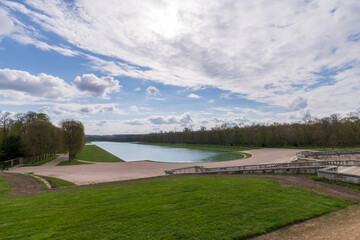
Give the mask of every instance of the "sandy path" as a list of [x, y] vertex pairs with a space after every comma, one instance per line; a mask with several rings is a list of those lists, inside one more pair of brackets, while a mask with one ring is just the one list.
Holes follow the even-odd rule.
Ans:
[[326, 240], [356, 240], [360, 239], [360, 205], [353, 205], [345, 209], [335, 212], [313, 219], [300, 223], [277, 230], [273, 232], [256, 237], [250, 239], [257, 240]]
[[262, 164], [289, 161], [294, 158], [297, 151], [299, 150], [289, 149], [257, 149], [248, 151], [246, 151], [254, 155], [250, 158], [223, 162], [201, 163], [164, 163], [143, 161], [133, 162], [107, 163], [101, 163], [82, 165], [60, 166], [55, 166], [59, 161], [66, 158], [64, 155], [57, 159], [41, 166], [33, 167], [21, 167], [9, 169], [9, 172], [25, 173], [32, 172], [37, 175], [41, 175], [60, 178], [74, 183], [80, 185], [114, 181], [160, 176], [165, 175], [164, 171], [171, 169], [192, 166], [216, 167], [231, 166], [255, 164]]

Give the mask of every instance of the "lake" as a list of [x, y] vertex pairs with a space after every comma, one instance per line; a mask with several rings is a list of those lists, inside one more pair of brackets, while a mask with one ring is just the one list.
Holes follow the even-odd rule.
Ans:
[[96, 145], [127, 162], [134, 161], [148, 160], [160, 162], [171, 162], [180, 163], [191, 162], [195, 163], [210, 162], [226, 161], [238, 159], [245, 157], [240, 154], [236, 154], [227, 152], [207, 150], [191, 149], [183, 148], [169, 147], [146, 145], [132, 143], [114, 142], [91, 142]]

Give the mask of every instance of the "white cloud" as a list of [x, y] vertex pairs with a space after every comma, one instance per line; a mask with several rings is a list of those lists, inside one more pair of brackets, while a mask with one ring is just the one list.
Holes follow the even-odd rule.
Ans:
[[297, 111], [303, 109], [307, 107], [307, 100], [301, 97], [299, 97], [294, 101], [287, 107], [285, 109], [286, 112], [290, 112]]
[[8, 69], [0, 69], [0, 84], [1, 94], [4, 94], [3, 90], [9, 91], [15, 91], [24, 94], [24, 96], [30, 96], [30, 97], [54, 99], [70, 96], [74, 93], [75, 89], [70, 85], [66, 83], [63, 79], [42, 73], [36, 76], [29, 73], [25, 71], [14, 70]]
[[201, 97], [195, 94], [192, 93], [187, 96], [189, 98], [198, 99]]
[[109, 125], [109, 121], [105, 120], [100, 120], [97, 124], [96, 122], [96, 126], [102, 127], [107, 126]]
[[83, 91], [87, 92], [93, 96], [96, 97], [106, 97], [108, 93], [115, 92], [119, 92], [121, 88], [121, 87], [118, 80], [114, 80], [114, 78], [109, 76], [100, 78], [96, 76], [93, 74], [83, 74], [81, 77], [77, 76], [74, 81], [75, 86], [80, 90]]
[[33, 75], [25, 71], [9, 69], [0, 69], [0, 94], [7, 97], [19, 99], [27, 99], [31, 101], [42, 99], [56, 99], [54, 100], [81, 98], [92, 96], [95, 97], [107, 97], [107, 94], [119, 91], [121, 87], [118, 81], [113, 79], [112, 77], [103, 77], [99, 78], [92, 74], [85, 74], [81, 77], [79, 76], [75, 78], [74, 85], [66, 83], [63, 79], [43, 73], [37, 75]]
[[149, 86], [146, 90], [147, 93], [151, 95], [160, 95], [160, 93], [159, 89], [156, 88], [152, 86]]
[[112, 103], [106, 104], [89, 104], [83, 105], [85, 104], [68, 103], [46, 102], [41, 102], [38, 104], [47, 104], [40, 108], [39, 111], [50, 115], [55, 117], [64, 116], [83, 118], [89, 117], [91, 115], [100, 113], [107, 114], [106, 113], [123, 115], [125, 112], [118, 108], [116, 104]]
[[133, 105], [129, 107], [130, 111], [135, 112], [139, 112], [139, 108], [137, 106]]
[[[65, 40], [69, 46], [73, 45], [83, 52], [88, 52], [108, 57], [104, 59], [88, 56], [92, 68], [113, 76], [121, 75], [150, 80], [166, 84], [188, 87], [211, 86], [225, 90], [247, 99], [281, 107], [285, 109], [300, 97], [306, 98], [307, 106], [313, 112], [321, 113], [325, 109], [335, 111], [347, 111], [359, 107], [359, 100], [349, 101], [343, 100], [355, 96], [360, 67], [358, 57], [360, 53], [359, 40], [360, 24], [360, 2], [356, 0], [340, 1], [335, 0], [321, 1], [240, 1], [175, 1], [163, 2], [143, 1], [121, 2], [113, 0], [105, 4], [94, 1], [77, 1], [73, 3], [39, 0], [29, 0], [30, 9], [19, 3], [4, 1], [9, 10], [25, 14], [44, 30], [57, 34]], [[21, 27], [26, 30], [17, 34], [18, 41], [30, 42], [26, 37], [33, 39], [39, 33], [34, 29]], [[357, 75], [349, 80], [339, 77], [349, 67]], [[316, 93], [331, 94], [331, 107], [325, 97], [319, 96], [314, 97]], [[17, 27], [21, 26], [21, 21], [15, 15], [11, 18]], [[335, 79], [335, 84], [329, 84], [325, 78]], [[54, 47], [62, 47], [48, 44], [47, 48], [57, 51]], [[39, 47], [42, 43], [38, 40], [32, 43]], [[320, 74], [325, 70], [329, 73], [326, 77]]]
[[140, 91], [141, 89], [142, 88], [138, 87], [133, 90], [135, 91]]
[[1, 8], [0, 9], [0, 42], [1, 40], [1, 36], [5, 36], [9, 34], [13, 31], [14, 27], [14, 25], [12, 21], [9, 17], [6, 11]]
[[130, 125], [144, 125], [145, 123], [143, 121], [139, 120], [128, 120], [123, 122], [125, 123], [123, 124]]
[[153, 124], [159, 125], [166, 124], [180, 124], [180, 126], [185, 126], [192, 122], [192, 117], [190, 113], [184, 113], [183, 115], [177, 116], [153, 116], [147, 119]]

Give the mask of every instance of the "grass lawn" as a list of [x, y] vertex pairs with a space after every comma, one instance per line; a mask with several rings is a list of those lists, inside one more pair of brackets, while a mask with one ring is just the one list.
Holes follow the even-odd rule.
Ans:
[[101, 148], [95, 145], [85, 145], [82, 151], [75, 156], [76, 159], [88, 161], [99, 162], [123, 162], [123, 160], [115, 156]]
[[72, 186], [75, 186], [75, 184], [71, 182], [64, 180], [58, 178], [45, 176], [37, 175], [38, 176], [48, 181], [50, 184], [52, 188], [60, 188]]
[[61, 166], [74, 165], [90, 164], [94, 164], [93, 163], [81, 162], [82, 161], [72, 160], [71, 162], [67, 161], [63, 161], [57, 164], [57, 166]]
[[190, 177], [162, 179], [151, 181], [98, 187], [75, 189], [58, 192], [52, 192], [28, 196], [5, 196], [10, 189], [4, 179], [0, 179], [0, 201], [3, 207], [0, 208], [0, 239], [239, 239], [267, 232], [280, 227], [340, 209], [353, 203], [348, 201], [326, 197], [313, 192], [291, 187], [281, 187], [276, 181], [259, 179], [246, 179], [231, 177]]
[[360, 185], [351, 184], [339, 182], [327, 180], [327, 179], [320, 178], [316, 176], [313, 176], [309, 179], [313, 179], [312, 180], [321, 182], [329, 184], [334, 184], [346, 187], [355, 191], [360, 191]]
[[40, 166], [57, 158], [60, 155], [54, 155], [40, 161], [38, 161], [34, 163], [29, 163], [22, 165], [22, 167], [33, 166]]
[[214, 145], [206, 145], [186, 144], [179, 144], [159, 143], [149, 143], [142, 142], [136, 144], [151, 145], [159, 146], [172, 147], [184, 148], [195, 149], [214, 150], [219, 151], [227, 151], [235, 153], [240, 153], [246, 156], [244, 157], [247, 158], [248, 158], [252, 156], [251, 154], [242, 152], [243, 151], [254, 149], [255, 148], [248, 148], [232, 146]]

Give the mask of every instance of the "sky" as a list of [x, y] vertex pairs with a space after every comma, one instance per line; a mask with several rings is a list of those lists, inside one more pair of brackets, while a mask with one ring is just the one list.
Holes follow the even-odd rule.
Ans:
[[360, 0], [295, 0], [291, 1], [277, 0], [267, 1], [209, 0], [141, 0], [137, 1], [113, 0], [98, 1], [94, 0], [58, 1], [35, 0], [17, 1], [0, 0], [0, 110], [14, 113], [39, 112], [48, 114], [55, 125], [62, 119], [75, 119], [84, 123], [86, 134], [133, 134], [166, 131], [180, 131], [187, 127], [195, 130], [203, 126], [209, 129], [224, 124], [248, 125], [256, 123], [291, 122], [300, 121], [306, 116], [321, 118], [336, 114], [343, 116], [360, 108]]

